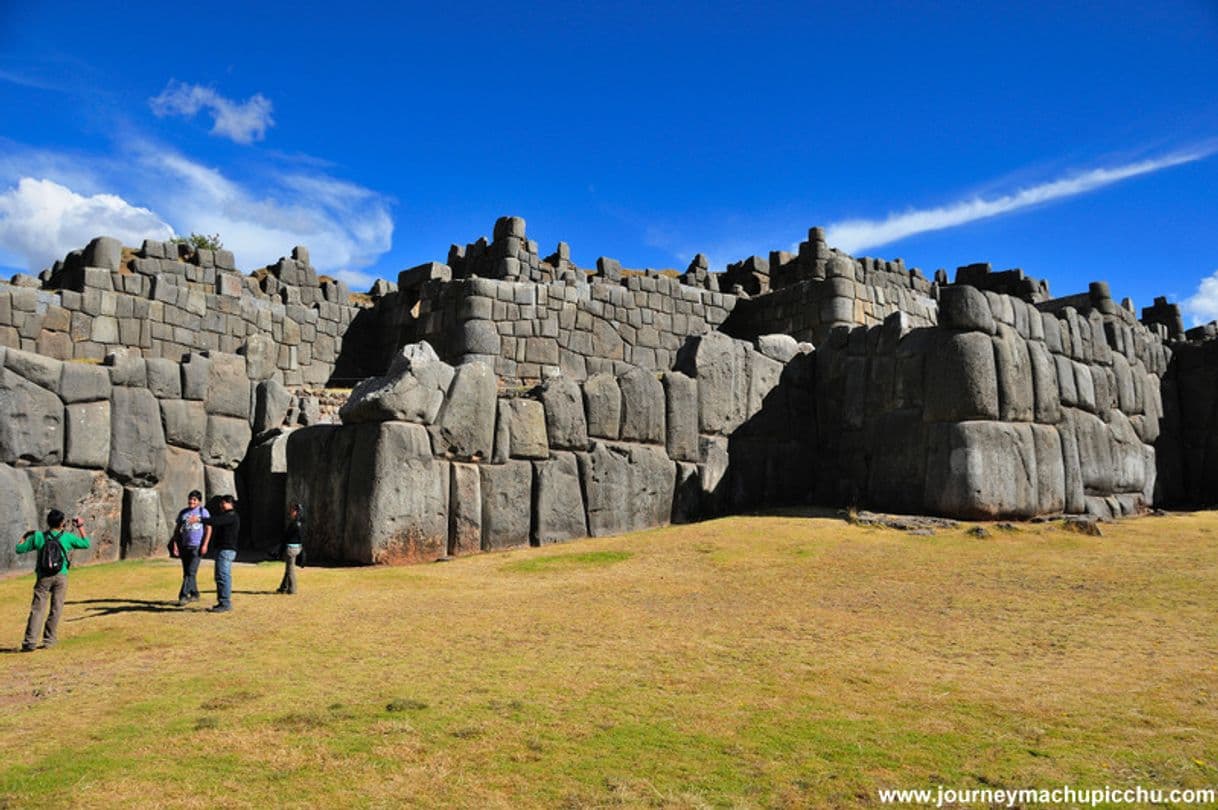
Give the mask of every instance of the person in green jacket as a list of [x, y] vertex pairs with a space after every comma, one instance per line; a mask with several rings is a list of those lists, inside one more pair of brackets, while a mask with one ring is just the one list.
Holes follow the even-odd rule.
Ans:
[[[83, 534], [84, 521], [79, 517], [73, 518], [73, 526], [79, 535], [64, 530], [65, 516], [59, 509], [52, 509], [47, 516], [48, 531], [29, 531], [15, 549], [17, 553], [40, 552], [36, 569], [41, 569], [45, 559], [58, 560], [57, 571], [52, 572], [37, 570], [30, 613], [27, 623], [21, 651], [30, 652], [35, 650], [41, 629], [44, 649], [52, 647], [57, 642], [56, 631], [66, 594], [68, 570], [70, 566], [69, 554], [72, 549], [84, 549], [90, 546], [89, 540]], [[42, 554], [42, 549], [50, 542], [57, 543], [62, 550], [61, 554]], [[43, 628], [43, 614], [49, 598], [50, 608]]]

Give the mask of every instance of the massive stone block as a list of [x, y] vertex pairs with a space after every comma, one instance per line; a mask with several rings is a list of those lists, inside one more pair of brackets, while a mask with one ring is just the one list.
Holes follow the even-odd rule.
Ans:
[[999, 406], [999, 417], [1002, 421], [1019, 422], [1031, 422], [1034, 414], [1034, 389], [1031, 362], [1026, 341], [1017, 334], [1013, 328], [1002, 323], [994, 340], [994, 347]]
[[670, 519], [676, 480], [676, 465], [659, 448], [642, 445], [612, 445], [596, 441], [590, 452], [577, 454], [583, 488], [587, 498], [588, 530], [591, 536], [609, 535], [666, 525]]
[[[358, 554], [348, 554], [346, 547], [348, 487], [355, 433], [352, 429], [331, 425], [317, 425], [292, 431], [288, 436], [286, 451], [287, 478], [285, 484], [285, 503], [303, 503], [309, 517], [307, 551], [319, 559], [338, 560], [358, 560]], [[360, 475], [369, 475], [365, 470]]]
[[358, 384], [339, 414], [344, 423], [357, 423], [394, 420], [430, 424], [435, 421], [455, 373], [453, 368], [440, 360], [428, 343], [421, 342], [405, 346], [394, 359], [386, 376], [368, 379]]
[[996, 324], [986, 297], [982, 292], [970, 286], [960, 285], [951, 285], [940, 288], [939, 313], [939, 326], [950, 329], [977, 331], [989, 334], [996, 333]]
[[999, 415], [996, 366], [992, 342], [988, 336], [973, 331], [942, 336], [935, 349], [926, 359], [926, 370], [924, 418], [931, 422], [959, 422], [967, 420], [995, 420]]
[[[273, 549], [281, 542], [287, 511], [286, 492], [287, 476], [287, 446], [289, 434], [276, 434], [251, 447], [238, 471], [246, 486], [241, 501], [243, 527], [248, 525], [252, 545]], [[305, 518], [306, 545], [313, 517], [306, 509]]]
[[1053, 426], [1036, 424], [1031, 426], [1036, 461], [1037, 485], [1036, 507], [1039, 514], [1051, 514], [1063, 512], [1066, 508], [1066, 476], [1062, 442], [1059, 433]]
[[43, 356], [38, 354], [9, 349], [4, 356], [4, 366], [31, 383], [57, 394], [64, 364], [62, 361]]
[[679, 362], [679, 370], [698, 379], [700, 432], [728, 435], [745, 420], [749, 401], [749, 374], [747, 346], [720, 333], [710, 333], [689, 340], [683, 348]]
[[210, 354], [207, 394], [205, 401], [205, 408], [209, 414], [238, 418], [248, 421], [250, 414], [250, 384], [246, 371], [245, 358], [236, 355], [221, 353]]
[[497, 380], [491, 368], [478, 361], [464, 364], [457, 369], [433, 430], [434, 448], [437, 453], [462, 459], [489, 460], [493, 452], [496, 417]]
[[486, 551], [529, 544], [531, 527], [531, 506], [532, 466], [530, 462], [521, 460], [498, 465], [488, 464], [479, 465], [480, 485], [482, 500], [482, 549]]
[[1027, 345], [1030, 367], [1034, 400], [1033, 416], [1036, 422], [1043, 424], [1057, 424], [1061, 419], [1061, 400], [1055, 363], [1044, 344], [1036, 341], [1029, 341]]
[[[204, 466], [197, 453], [174, 447], [166, 447], [163, 452], [163, 473], [155, 488], [160, 501], [163, 525], [172, 528], [180, 510], [187, 506], [187, 496], [192, 490], [205, 491], [205, 477]], [[167, 543], [168, 536], [159, 542]], [[160, 553], [155, 548], [152, 553]]]
[[620, 437], [621, 417], [621, 392], [617, 380], [613, 375], [601, 372], [590, 376], [583, 385], [583, 393], [587, 416], [588, 432], [591, 437], [616, 440]]
[[618, 378], [622, 396], [622, 416], [621, 437], [623, 441], [634, 441], [646, 443], [663, 443], [665, 439], [665, 400], [663, 386], [653, 373], [637, 367]]
[[561, 450], [585, 450], [589, 441], [587, 420], [585, 414], [583, 397], [578, 383], [568, 377], [563, 376], [549, 379], [542, 388], [541, 397], [545, 412], [549, 448]]
[[108, 465], [110, 454], [111, 422], [111, 403], [107, 401], [73, 403], [65, 407], [65, 442], [64, 463], [69, 466], [102, 469]]
[[201, 459], [206, 464], [234, 470], [245, 456], [252, 436], [250, 426], [245, 419], [210, 414], [207, 418], [206, 432], [201, 450]]
[[69, 404], [81, 402], [108, 400], [111, 392], [110, 374], [104, 368], [94, 365], [66, 361], [63, 365], [58, 389], [64, 402]]
[[349, 560], [359, 562], [413, 562], [431, 560], [447, 555], [449, 522], [448, 511], [450, 484], [448, 462], [435, 459], [432, 455], [430, 438], [425, 427], [416, 424], [386, 422], [345, 428], [355, 433], [350, 465], [351, 475], [348, 486], [345, 545]]
[[14, 548], [27, 531], [45, 528], [44, 515], [39, 515], [35, 507], [34, 496], [29, 477], [22, 471], [5, 464], [0, 464], [0, 537], [5, 538], [0, 544], [0, 571], [33, 568], [36, 554], [17, 555]]
[[918, 409], [904, 409], [882, 414], [875, 421], [869, 437], [871, 452], [867, 487], [868, 503], [876, 508], [902, 513], [915, 513], [922, 510], [927, 464], [926, 429]]
[[122, 483], [151, 485], [157, 482], [164, 470], [166, 444], [157, 401], [146, 388], [116, 387], [112, 393], [110, 452], [108, 468], [112, 476]]
[[[27, 469], [34, 498], [36, 512], [43, 517], [52, 507], [61, 510], [70, 520], [77, 515], [85, 520], [84, 533], [91, 541], [89, 549], [76, 550], [72, 554], [73, 564], [118, 559], [121, 541], [122, 488], [102, 472], [62, 467], [39, 467]], [[45, 528], [45, 522], [37, 528]]]
[[166, 443], [176, 446], [196, 450], [202, 448], [207, 429], [208, 416], [201, 401], [195, 400], [168, 400], [160, 402], [161, 416]]
[[275, 379], [265, 379], [257, 384], [255, 398], [254, 421], [253, 431], [257, 436], [278, 428], [283, 425], [293, 401], [292, 393]]
[[588, 534], [577, 460], [572, 452], [556, 452], [549, 460], [533, 462], [534, 473], [533, 492], [534, 501], [531, 539], [532, 545], [543, 545], [586, 536]]
[[157, 399], [177, 399], [181, 397], [181, 379], [180, 364], [167, 359], [149, 357], [145, 361], [148, 388]]
[[58, 396], [6, 368], [0, 370], [0, 462], [9, 464], [18, 463], [53, 465], [60, 462], [63, 452], [63, 405]]
[[1116, 473], [1112, 456], [1112, 440], [1106, 425], [1099, 417], [1081, 410], [1071, 410], [1070, 416], [1077, 442], [1082, 478], [1085, 491], [1088, 495], [1106, 495], [1113, 492], [1116, 481]]
[[669, 457], [680, 461], [695, 462], [699, 459], [698, 408], [697, 381], [680, 372], [666, 372], [662, 377], [665, 399], [666, 449]]
[[449, 503], [449, 534], [448, 553], [452, 556], [480, 551], [482, 547], [482, 508], [481, 479], [478, 465], [453, 462], [451, 466], [451, 477]]
[[969, 519], [994, 519], [1002, 517], [1028, 517], [1036, 514], [1038, 503], [1036, 457], [1031, 425], [986, 421], [971, 421], [932, 426], [928, 434], [929, 448], [924, 502], [936, 514]]
[[510, 444], [509, 456], [513, 458], [542, 459], [548, 457], [549, 453], [544, 407], [540, 401], [523, 398], [506, 399], [506, 413], [508, 417]]
[[1067, 513], [1080, 514], [1086, 510], [1085, 490], [1076, 431], [1068, 413], [1063, 412], [1063, 419], [1056, 426], [1060, 439], [1062, 450], [1064, 481], [1063, 486], [1064, 509]]
[[167, 544], [173, 527], [166, 524], [160, 496], [154, 488], [128, 488], [123, 491], [121, 539], [121, 556], [126, 559], [159, 556], [167, 553]]

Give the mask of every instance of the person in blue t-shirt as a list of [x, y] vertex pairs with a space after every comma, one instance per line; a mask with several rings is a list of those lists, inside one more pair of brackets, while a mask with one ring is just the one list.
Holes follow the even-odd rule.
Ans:
[[188, 506], [180, 511], [176, 520], [175, 533], [183, 570], [183, 579], [177, 602], [177, 606], [185, 606], [190, 602], [199, 600], [197, 581], [197, 572], [201, 557], [206, 554], [211, 533], [211, 527], [202, 523], [202, 519], [209, 517], [208, 510], [202, 506], [202, 494], [197, 489], [188, 494]]

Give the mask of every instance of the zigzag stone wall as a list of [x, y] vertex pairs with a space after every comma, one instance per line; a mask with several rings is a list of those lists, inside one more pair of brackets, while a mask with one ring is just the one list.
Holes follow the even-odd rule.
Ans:
[[[302, 500], [312, 515], [311, 550], [316, 557], [358, 562], [410, 560], [605, 534], [787, 503], [837, 504], [962, 517], [1018, 517], [1065, 512], [1111, 517], [1170, 503], [1213, 503], [1218, 495], [1218, 325], [1184, 331], [1178, 308], [1159, 298], [1137, 318], [1098, 281], [1081, 294], [1050, 299], [1045, 281], [974, 264], [927, 279], [898, 260], [856, 259], [829, 248], [819, 228], [795, 252], [749, 257], [716, 274], [700, 254], [685, 271], [630, 270], [603, 256], [594, 270], [576, 267], [565, 244], [544, 259], [518, 217], [498, 220], [493, 237], [450, 249], [447, 264], [422, 264], [358, 297], [312, 270], [306, 249], [243, 277], [228, 254], [151, 241], [134, 251], [102, 237], [34, 278], [19, 276], [0, 288], [0, 520], [13, 542], [51, 505], [92, 518], [99, 559], [160, 553], [170, 518], [188, 491], [237, 492], [253, 546], [276, 542], [286, 501]], [[357, 384], [334, 424], [322, 406], [347, 394], [315, 388], [326, 383]], [[0, 543], [0, 570], [21, 564], [7, 541]]]

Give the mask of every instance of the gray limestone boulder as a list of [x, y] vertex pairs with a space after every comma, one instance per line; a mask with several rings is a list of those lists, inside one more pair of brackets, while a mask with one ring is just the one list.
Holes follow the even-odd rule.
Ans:
[[[781, 381], [783, 366], [780, 362], [755, 352], [749, 352], [746, 356], [749, 375], [749, 387], [748, 402], [745, 414], [746, 421], [754, 419], [761, 411], [777, 404], [769, 399], [771, 394]], [[784, 420], [785, 413], [776, 420], [781, 424]], [[787, 425], [780, 424], [780, 430], [785, 431]], [[777, 409], [783, 410], [780, 404]]]
[[924, 417], [928, 422], [957, 422], [977, 419], [990, 420], [998, 418], [999, 408], [995, 356], [991, 338], [973, 331], [941, 335], [934, 350], [926, 357], [926, 371]]
[[164, 452], [166, 445], [158, 402], [146, 388], [118, 387], [112, 393], [110, 452], [108, 468], [112, 476], [123, 484], [151, 485], [156, 483], [164, 470]]
[[490, 460], [493, 451], [496, 420], [497, 379], [492, 369], [484, 363], [475, 360], [457, 368], [436, 422], [432, 429], [434, 451], [439, 455], [475, 460]]
[[671, 518], [672, 524], [682, 524], [691, 523], [703, 519], [703, 495], [698, 465], [686, 462], [678, 462]]
[[1036, 463], [1037, 483], [1037, 491], [1036, 510], [1038, 514], [1055, 514], [1064, 512], [1066, 508], [1066, 476], [1063, 449], [1060, 434], [1052, 425], [1035, 424], [1031, 426]]
[[150, 357], [145, 360], [147, 383], [149, 389], [157, 399], [178, 399], [182, 396], [181, 387], [181, 377], [180, 364], [167, 359]]
[[209, 414], [207, 418], [206, 431], [200, 455], [205, 464], [234, 470], [246, 454], [252, 435], [250, 425], [245, 419], [233, 417]]
[[616, 440], [620, 437], [621, 417], [621, 392], [617, 380], [612, 374], [601, 372], [590, 376], [583, 384], [583, 396], [587, 417], [588, 433], [590, 437]]
[[666, 432], [664, 387], [653, 372], [636, 367], [618, 378], [622, 399], [622, 414], [621, 437], [622, 441], [635, 441], [645, 443], [664, 443]]
[[111, 386], [146, 388], [147, 384], [146, 365], [144, 358], [127, 354], [111, 353], [105, 357], [106, 367], [109, 371]]
[[482, 500], [482, 549], [486, 551], [529, 544], [531, 530], [532, 482], [533, 476], [531, 462], [520, 460], [500, 465], [488, 464], [479, 465], [480, 485]]
[[126, 559], [159, 556], [165, 553], [173, 526], [166, 524], [159, 494], [154, 488], [126, 488], [123, 493], [123, 512], [121, 530], [121, 556]]
[[188, 355], [180, 366], [182, 378], [182, 398], [189, 400], [205, 400], [207, 396], [210, 378], [210, 358], [200, 354], [194, 353]]
[[567, 376], [553, 377], [546, 382], [541, 391], [541, 399], [545, 412], [548, 442], [551, 449], [572, 450], [583, 450], [587, 448], [589, 441], [587, 420], [585, 414], [583, 397], [579, 384]]
[[1077, 442], [1083, 487], [1088, 495], [1096, 494], [1105, 496], [1114, 492], [1116, 483], [1116, 471], [1113, 459], [1112, 439], [1107, 426], [1101, 419], [1093, 414], [1079, 410], [1072, 410], [1070, 416]]
[[19, 463], [41, 465], [57, 465], [62, 458], [64, 438], [63, 405], [58, 396], [6, 368], [0, 370], [0, 462], [8, 464]]
[[1074, 514], [1082, 514], [1086, 509], [1085, 491], [1076, 433], [1068, 413], [1064, 411], [1062, 420], [1056, 425], [1062, 450], [1063, 472], [1063, 490], [1064, 512]]
[[1002, 421], [1015, 422], [1031, 422], [1034, 415], [1034, 389], [1031, 363], [1027, 343], [1012, 327], [1000, 323], [994, 342], [999, 411], [999, 417]]
[[67, 466], [100, 469], [104, 469], [109, 464], [111, 429], [111, 403], [107, 401], [73, 403], [65, 407], [65, 443], [64, 462]]
[[756, 342], [757, 350], [764, 356], [785, 365], [798, 354], [801, 353], [801, 345], [794, 337], [784, 334], [771, 334], [758, 337]]
[[962, 285], [950, 285], [939, 289], [939, 325], [947, 329], [975, 331], [991, 334], [996, 333], [996, 323], [986, 296], [974, 287]]
[[236, 474], [234, 470], [205, 465], [204, 470], [204, 497], [206, 503], [213, 504], [222, 496], [228, 495], [238, 498], [239, 486]]
[[275, 379], [264, 379], [256, 385], [253, 432], [260, 435], [283, 426], [293, 399], [293, 394]]
[[164, 400], [159, 403], [165, 439], [168, 444], [194, 450], [201, 450], [206, 435], [208, 416], [201, 401], [195, 400]]
[[247, 377], [254, 381], [264, 381], [269, 379], [276, 373], [279, 347], [268, 335], [259, 333], [248, 336], [240, 352], [245, 357]]
[[678, 356], [678, 370], [698, 380], [700, 432], [728, 435], [745, 420], [749, 399], [748, 345], [720, 333], [713, 332], [688, 340]]
[[588, 532], [591, 536], [604, 536], [666, 525], [671, 518], [676, 481], [676, 464], [659, 448], [642, 445], [612, 445], [595, 441], [590, 452], [577, 454], [583, 490], [587, 498]]
[[533, 545], [543, 545], [586, 536], [588, 532], [577, 461], [572, 452], [555, 452], [551, 458], [533, 463], [534, 474], [533, 489], [533, 514], [531, 540]]
[[417, 424], [382, 422], [342, 428], [356, 433], [350, 464], [345, 547], [351, 561], [385, 563], [429, 561], [446, 555], [448, 550], [450, 473], [448, 462], [433, 458], [427, 428]]
[[70, 404], [80, 402], [109, 400], [111, 389], [110, 376], [106, 369], [96, 365], [66, 361], [62, 366], [62, 371], [58, 387], [60, 395], [64, 402]]
[[449, 531], [448, 554], [453, 555], [467, 554], [480, 551], [482, 547], [482, 502], [479, 465], [454, 462], [451, 465], [451, 476], [449, 502]]
[[54, 393], [58, 393], [60, 380], [63, 372], [64, 363], [58, 360], [32, 353], [9, 349], [4, 355], [4, 366], [30, 382]]
[[110, 272], [116, 272], [121, 268], [122, 246], [120, 241], [111, 237], [97, 237], [88, 243], [83, 252], [83, 262], [86, 267], [102, 268]]
[[73, 551], [71, 559], [74, 564], [118, 559], [121, 541], [122, 488], [102, 472], [62, 467], [36, 467], [27, 470], [34, 498], [35, 511], [43, 517], [52, 508], [61, 509], [69, 519], [78, 515], [85, 520], [84, 533], [90, 540], [90, 548]]
[[[165, 526], [172, 527], [180, 510], [186, 507], [188, 494], [193, 490], [205, 492], [205, 477], [204, 466], [197, 453], [174, 447], [166, 447], [163, 453], [163, 473], [155, 488], [160, 502], [163, 522]], [[167, 543], [167, 536], [160, 542]]]
[[357, 385], [347, 402], [340, 410], [339, 415], [343, 422], [348, 424], [382, 421], [401, 421], [431, 424], [435, 421], [455, 373], [453, 368], [440, 360], [428, 343], [422, 342], [406, 345], [394, 359], [386, 375], [366, 380]]
[[[867, 492], [869, 506], [897, 513], [914, 514], [924, 510], [923, 501], [926, 475], [928, 427], [923, 423], [920, 410], [911, 408], [891, 411], [878, 415], [868, 432], [871, 461], [868, 469]], [[793, 469], [784, 472], [788, 475], [795, 473]]]
[[543, 459], [549, 457], [549, 450], [544, 407], [540, 401], [523, 398], [506, 399], [509, 422], [509, 456], [513, 458], [530, 459]]
[[1030, 340], [1027, 345], [1031, 372], [1034, 403], [1033, 413], [1035, 421], [1042, 424], [1057, 424], [1061, 419], [1061, 399], [1055, 362], [1043, 343]]
[[209, 368], [207, 394], [205, 401], [205, 408], [208, 414], [237, 418], [248, 421], [250, 416], [250, 383], [247, 375], [245, 358], [236, 355], [224, 353], [214, 353], [209, 355]]
[[665, 398], [666, 451], [669, 457], [676, 460], [696, 463], [699, 459], [698, 404], [697, 381], [680, 372], [665, 372], [662, 378]]
[[36, 554], [17, 555], [14, 548], [27, 531], [44, 528], [45, 524], [37, 513], [29, 477], [22, 471], [5, 464], [0, 464], [0, 537], [5, 538], [0, 544], [0, 571], [33, 568]]
[[1035, 447], [1030, 425], [982, 421], [932, 425], [928, 434], [928, 456], [924, 502], [929, 510], [941, 516], [965, 519], [995, 519], [1005, 517], [1030, 517], [1038, 512], [1038, 478]]

